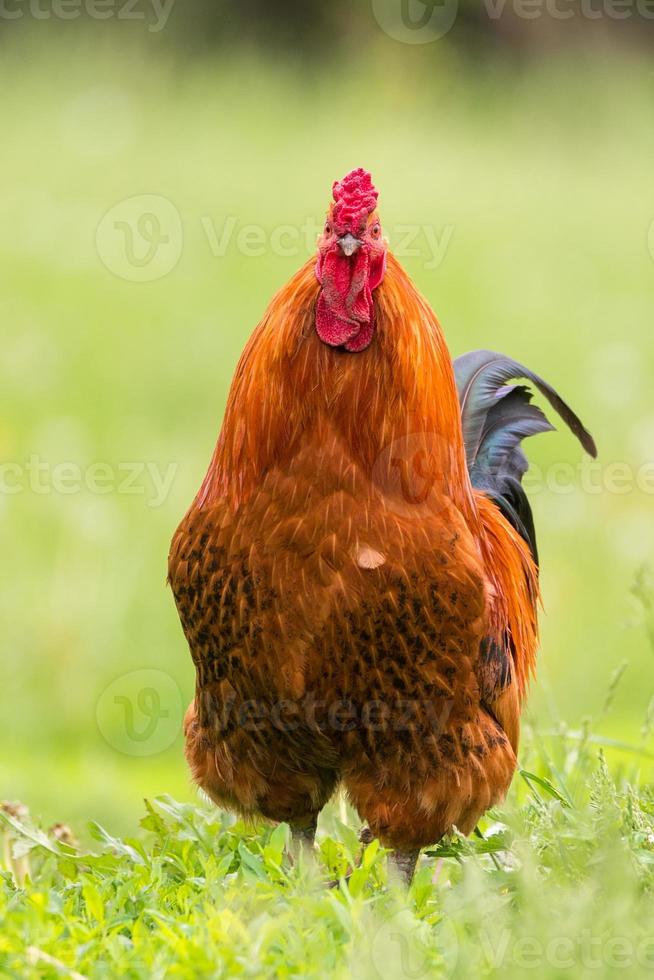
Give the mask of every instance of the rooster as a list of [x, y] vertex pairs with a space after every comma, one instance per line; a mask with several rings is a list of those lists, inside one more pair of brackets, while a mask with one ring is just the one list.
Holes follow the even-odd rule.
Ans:
[[316, 254], [274, 297], [241, 356], [230, 391], [221, 433], [202, 486], [172, 539], [168, 576], [196, 670], [196, 692], [184, 720], [186, 755], [194, 780], [219, 807], [290, 824], [294, 840], [312, 844], [320, 811], [339, 785], [390, 855], [391, 873], [410, 883], [421, 848], [435, 843], [455, 827], [467, 835], [483, 813], [504, 798], [516, 767], [521, 709], [536, 658], [538, 598], [537, 550], [531, 511], [520, 481], [528, 465], [520, 441], [552, 427], [525, 386], [506, 383], [527, 378], [558, 412], [592, 456], [595, 442], [574, 413], [547, 383], [517, 362], [489, 351], [473, 352], [452, 363], [437, 319], [388, 248], [377, 210], [377, 194], [369, 174], [358, 168], [336, 183]]

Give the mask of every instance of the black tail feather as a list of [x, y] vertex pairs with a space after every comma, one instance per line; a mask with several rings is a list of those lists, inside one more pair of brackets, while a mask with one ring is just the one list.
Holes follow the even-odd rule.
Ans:
[[542, 411], [531, 403], [532, 393], [525, 385], [506, 385], [507, 380], [526, 378], [542, 393], [577, 437], [586, 451], [595, 458], [597, 451], [594, 441], [577, 416], [549, 384], [519, 363], [502, 355], [488, 351], [475, 351], [455, 359], [454, 366], [461, 408], [463, 432], [471, 483], [490, 497], [530, 547], [534, 560], [538, 562], [536, 539], [532, 511], [521, 481], [529, 465], [521, 446], [523, 438], [554, 429]]

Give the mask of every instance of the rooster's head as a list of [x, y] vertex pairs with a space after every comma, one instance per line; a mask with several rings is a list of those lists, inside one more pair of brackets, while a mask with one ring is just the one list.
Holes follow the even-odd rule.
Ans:
[[374, 332], [374, 311], [372, 292], [382, 282], [386, 267], [387, 243], [383, 236], [376, 208], [378, 194], [372, 183], [371, 175], [359, 167], [333, 184], [333, 200], [328, 212], [323, 232], [318, 242], [316, 276], [321, 286], [316, 311], [316, 329], [322, 341], [334, 347], [342, 347], [351, 352], [363, 351], [370, 343]]

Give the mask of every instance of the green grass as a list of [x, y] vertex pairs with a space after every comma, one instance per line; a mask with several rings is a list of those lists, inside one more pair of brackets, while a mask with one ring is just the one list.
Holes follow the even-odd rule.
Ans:
[[[0, 891], [0, 976], [28, 978], [80, 977], [322, 977], [402, 980], [423, 977], [642, 977], [654, 968], [654, 795], [622, 779], [617, 784], [591, 744], [558, 740], [552, 757], [532, 738], [525, 750], [533, 770], [522, 770], [506, 805], [484, 820], [484, 839], [452, 837], [424, 854], [408, 897], [387, 884], [385, 853], [375, 841], [362, 850], [351, 811], [331, 805], [322, 816], [316, 862], [288, 856], [288, 827], [248, 827], [212, 808], [180, 803], [167, 796], [147, 802], [138, 835], [119, 839], [94, 823], [92, 851], [66, 845], [23, 820], [4, 815], [5, 862]], [[349, 884], [342, 878], [354, 866]]]

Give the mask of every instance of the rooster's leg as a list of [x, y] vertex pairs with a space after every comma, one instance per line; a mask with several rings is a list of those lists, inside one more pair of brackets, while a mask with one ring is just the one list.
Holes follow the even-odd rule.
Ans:
[[388, 858], [389, 866], [389, 880], [400, 884], [404, 887], [408, 889], [412, 880], [420, 852], [417, 848], [416, 850], [406, 851], [396, 850], [392, 851]]
[[307, 822], [303, 822], [300, 824], [291, 824], [291, 853], [294, 862], [298, 860], [301, 854], [303, 859], [313, 861], [315, 857], [314, 847], [317, 824], [317, 815], [315, 815]]
[[293, 844], [296, 849], [305, 848], [309, 850], [313, 849], [315, 841], [315, 837], [317, 824], [317, 817], [310, 825], [301, 827], [295, 826], [291, 826], [291, 835]]

